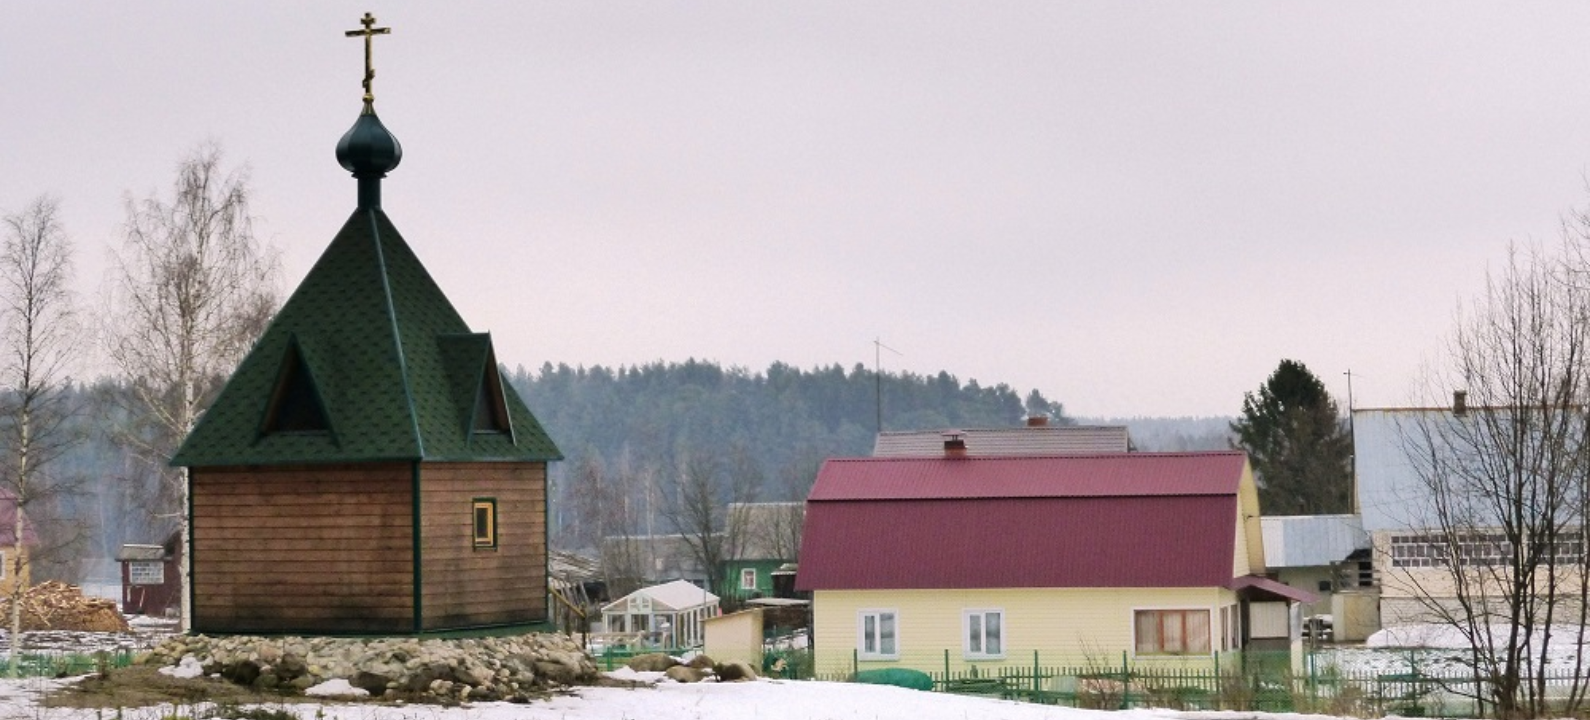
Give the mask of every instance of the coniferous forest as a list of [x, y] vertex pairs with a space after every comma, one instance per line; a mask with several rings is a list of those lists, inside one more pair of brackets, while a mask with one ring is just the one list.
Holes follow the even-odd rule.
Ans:
[[552, 469], [553, 543], [565, 547], [591, 547], [602, 535], [672, 531], [671, 506], [681, 482], [705, 486], [718, 502], [801, 500], [805, 495], [823, 458], [870, 455], [880, 416], [885, 430], [1012, 426], [1033, 412], [1048, 414], [1057, 422], [1067, 422], [1061, 405], [1034, 389], [1024, 394], [1003, 383], [986, 386], [948, 374], [877, 373], [859, 364], [847, 369], [837, 364], [807, 370], [776, 362], [761, 372], [694, 359], [614, 368], [546, 364], [533, 373], [521, 367], [507, 374], [566, 456]]

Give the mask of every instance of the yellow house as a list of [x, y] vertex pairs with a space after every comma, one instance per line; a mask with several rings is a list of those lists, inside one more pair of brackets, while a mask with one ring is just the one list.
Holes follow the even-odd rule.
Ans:
[[808, 500], [797, 588], [813, 592], [813, 647], [818, 674], [891, 666], [933, 671], [1012, 666], [1213, 666], [1244, 650], [1298, 650], [1299, 624], [1295, 602], [1312, 600], [1312, 594], [1266, 578], [1257, 494], [1251, 469], [1241, 452], [1125, 453], [1038, 457], [967, 457], [952, 435], [942, 456], [838, 459], [825, 462]]
[[[15, 530], [17, 514], [19, 510], [14, 495], [9, 490], [0, 489], [0, 596], [10, 596], [15, 589], [19, 577], [26, 581], [30, 574], [27, 559], [25, 554], [29, 546], [36, 545], [36, 533], [30, 524], [24, 523], [22, 541], [18, 541]], [[18, 574], [19, 558], [21, 562], [21, 570]]]

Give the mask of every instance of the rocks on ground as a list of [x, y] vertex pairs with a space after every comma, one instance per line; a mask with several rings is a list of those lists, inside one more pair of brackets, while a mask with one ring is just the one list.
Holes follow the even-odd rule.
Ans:
[[215, 638], [200, 635], [172, 637], [152, 651], [143, 662], [164, 666], [197, 663], [206, 675], [217, 675], [232, 682], [265, 691], [304, 691], [338, 678], [377, 697], [423, 696], [444, 702], [475, 700], [525, 701], [559, 687], [594, 682], [599, 674], [590, 657], [570, 637], [553, 634], [529, 634], [520, 636], [447, 640], [403, 638], [367, 639], [331, 638], [266, 638], [239, 636]]
[[716, 663], [706, 655], [697, 655], [685, 663], [664, 653], [653, 653], [632, 657], [626, 665], [629, 669], [639, 672], [662, 672], [668, 678], [677, 682], [686, 683], [699, 682], [709, 677], [714, 677], [721, 682], [725, 682], [758, 679], [758, 674], [752, 666], [744, 662], [734, 661], [723, 663]]

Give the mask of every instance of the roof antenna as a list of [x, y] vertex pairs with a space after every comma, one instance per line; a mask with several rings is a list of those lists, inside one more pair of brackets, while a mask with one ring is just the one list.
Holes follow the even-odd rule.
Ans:
[[881, 390], [882, 386], [881, 365], [881, 350], [886, 349], [897, 355], [904, 356], [900, 352], [881, 343], [881, 338], [875, 337], [874, 343], [875, 347], [875, 380], [876, 414], [877, 432], [881, 434], [883, 430], [882, 423], [882, 407]]
[[1359, 514], [1361, 510], [1358, 497], [1358, 479], [1356, 473], [1356, 441], [1354, 419], [1353, 415], [1354, 409], [1353, 391], [1352, 382], [1354, 374], [1350, 368], [1344, 373], [1347, 383], [1348, 401], [1347, 405], [1349, 445], [1351, 449], [1349, 457], [1350, 467], [1350, 473], [1349, 477], [1350, 485], [1349, 511], [1353, 514]]

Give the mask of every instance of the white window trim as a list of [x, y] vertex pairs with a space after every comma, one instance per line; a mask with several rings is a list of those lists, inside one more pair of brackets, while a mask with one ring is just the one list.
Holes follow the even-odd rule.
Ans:
[[0, 580], [6, 579], [9, 575], [9, 563], [8, 551], [0, 550]]
[[[757, 585], [758, 575], [755, 568], [742, 568], [740, 572], [740, 590], [757, 590]], [[746, 582], [749, 578], [749, 583]]]
[[[962, 621], [963, 657], [968, 660], [1003, 660], [1006, 656], [1008, 628], [1007, 617], [1002, 608], [969, 608], [962, 611]], [[989, 613], [999, 615], [1000, 639], [1000, 647], [997, 653], [987, 652], [986, 617]], [[978, 616], [983, 625], [981, 629], [984, 634], [982, 640], [983, 650], [974, 652], [971, 647], [971, 629], [973, 616]]]
[[[1219, 613], [1218, 607], [1189, 605], [1164, 605], [1162, 606], [1143, 606], [1131, 608], [1128, 613], [1128, 621], [1131, 632], [1132, 654], [1134, 658], [1190, 658], [1213, 657], [1219, 652], [1216, 636]], [[1141, 653], [1137, 652], [1138, 642], [1137, 625], [1136, 621], [1137, 613], [1143, 611], [1175, 611], [1179, 612], [1202, 611], [1208, 613], [1209, 621], [1208, 637], [1209, 653]]]
[[[858, 660], [896, 660], [900, 659], [901, 637], [901, 625], [899, 612], [892, 608], [869, 608], [857, 610], [857, 626], [856, 647]], [[866, 652], [866, 619], [869, 615], [877, 618], [880, 652]], [[882, 636], [882, 619], [884, 615], [892, 616], [894, 632], [894, 651], [890, 653], [881, 652]]]

